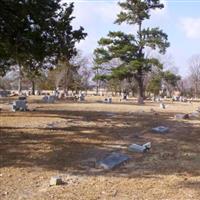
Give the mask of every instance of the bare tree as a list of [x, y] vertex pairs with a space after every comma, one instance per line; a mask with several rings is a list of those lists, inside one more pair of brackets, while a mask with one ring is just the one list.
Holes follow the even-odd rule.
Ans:
[[192, 56], [190, 60], [189, 61], [189, 65], [190, 75], [194, 91], [194, 94], [197, 99], [198, 94], [199, 96], [200, 94], [200, 54], [198, 55], [196, 55]]

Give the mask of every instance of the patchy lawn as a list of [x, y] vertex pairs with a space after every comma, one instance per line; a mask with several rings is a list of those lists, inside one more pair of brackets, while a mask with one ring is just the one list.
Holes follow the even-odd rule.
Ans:
[[[200, 104], [198, 102], [190, 104], [184, 103], [175, 103], [165, 102], [169, 106], [164, 110], [159, 108], [159, 104], [148, 102], [142, 107], [131, 102], [120, 102], [115, 98], [113, 104], [96, 103], [97, 98], [88, 97], [86, 103], [59, 102], [52, 104], [42, 104], [36, 97], [28, 99], [30, 108], [37, 111], [23, 112], [11, 112], [9, 103], [13, 99], [5, 99], [1, 101], [0, 123], [1, 127], [0, 140], [0, 199], [24, 199], [47, 200], [51, 199], [88, 200], [102, 199], [133, 200], [198, 200], [200, 195], [200, 119], [176, 120], [172, 117], [178, 113], [188, 113], [194, 111]], [[123, 165], [111, 171], [105, 171], [96, 167], [97, 162], [113, 151], [124, 153], [130, 156], [131, 160]], [[128, 152], [127, 147], [133, 143], [141, 144], [152, 141], [152, 148], [150, 152], [144, 154]], [[49, 179], [55, 175], [60, 175], [66, 184], [59, 186], [49, 187]], [[152, 133], [151, 128], [161, 125], [170, 127], [170, 132], [163, 135]]]

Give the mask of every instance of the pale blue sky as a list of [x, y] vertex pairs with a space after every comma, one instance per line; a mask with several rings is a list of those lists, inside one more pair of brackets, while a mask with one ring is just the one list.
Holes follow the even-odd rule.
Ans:
[[[156, 11], [152, 13], [152, 17], [150, 21], [146, 21], [146, 24], [151, 27], [160, 27], [163, 31], [167, 33], [169, 37], [169, 41], [171, 45], [167, 52], [167, 55], [163, 59], [166, 63], [170, 63], [178, 68], [181, 75], [187, 75], [188, 71], [188, 61], [191, 56], [195, 54], [200, 54], [200, 0], [163, 0], [165, 7], [162, 11]], [[83, 26], [88, 34], [88, 38], [77, 46], [82, 50], [85, 55], [90, 55], [97, 46], [97, 41], [102, 37], [107, 35], [108, 31], [117, 30], [121, 30], [125, 32], [134, 32], [134, 27], [130, 27], [125, 25], [121, 26], [115, 25], [113, 23], [115, 19], [117, 14], [120, 10], [116, 0], [74, 0], [75, 4], [74, 16], [77, 18], [74, 21], [74, 27]], [[63, 0], [66, 1], [71, 1], [69, 0]]]

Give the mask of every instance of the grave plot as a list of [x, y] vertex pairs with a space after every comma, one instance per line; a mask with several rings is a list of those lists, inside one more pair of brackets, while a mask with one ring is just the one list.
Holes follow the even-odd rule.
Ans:
[[152, 130], [154, 133], [165, 134], [163, 133], [168, 133], [169, 131], [169, 127], [161, 126], [156, 127], [152, 128]]
[[121, 165], [130, 159], [127, 155], [122, 154], [120, 153], [114, 152], [112, 153], [108, 156], [99, 162], [98, 166], [101, 168], [105, 169], [106, 170], [110, 170], [115, 168]]
[[146, 143], [142, 145], [135, 144], [131, 144], [128, 148], [129, 151], [133, 152], [144, 153], [150, 150], [151, 148], [151, 143], [149, 142], [147, 143]]

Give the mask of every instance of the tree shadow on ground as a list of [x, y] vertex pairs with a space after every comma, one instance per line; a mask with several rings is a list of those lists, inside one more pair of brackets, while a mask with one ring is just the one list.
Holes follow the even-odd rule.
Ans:
[[[171, 113], [161, 113], [157, 116], [152, 113], [118, 113], [87, 111], [65, 111], [59, 110], [55, 111], [49, 110], [42, 110], [38, 113], [32, 113], [33, 118], [40, 114], [40, 117], [44, 116], [54, 116], [67, 121], [52, 127], [39, 127], [36, 129], [32, 127], [21, 128], [5, 127], [1, 127], [0, 156], [0, 167], [14, 167], [18, 168], [35, 167], [41, 168], [44, 170], [57, 170], [77, 175], [98, 176], [98, 175], [111, 176], [136, 177], [144, 177], [148, 178], [157, 175], [164, 175], [189, 173], [195, 176], [200, 176], [200, 149], [199, 144], [200, 140], [199, 135], [200, 131], [200, 127], [199, 123], [190, 123], [186, 120], [180, 121], [173, 121]], [[96, 163], [112, 152], [119, 152], [127, 154], [131, 158], [129, 162], [113, 170], [107, 172], [97, 168]], [[148, 153], [142, 154], [132, 153], [127, 150], [127, 146], [133, 143], [142, 144], [150, 141], [152, 144], [152, 150]], [[151, 132], [151, 127], [162, 125], [170, 127], [170, 132], [166, 134], [156, 134]]]

